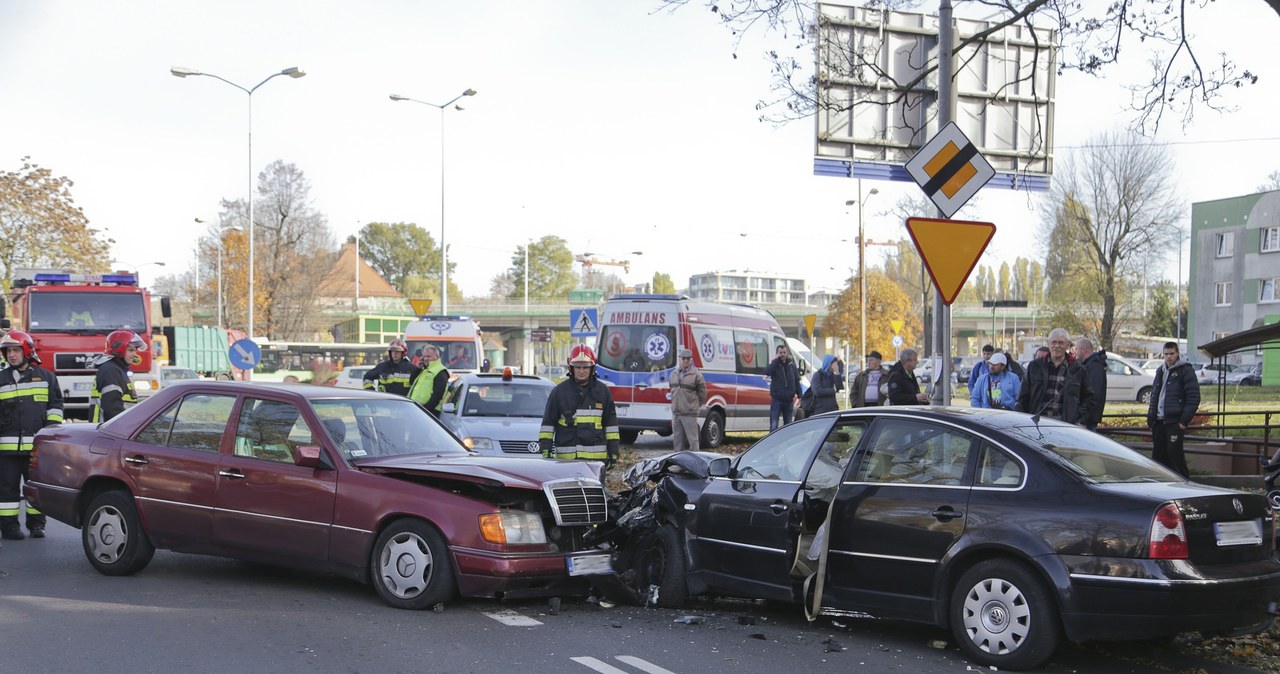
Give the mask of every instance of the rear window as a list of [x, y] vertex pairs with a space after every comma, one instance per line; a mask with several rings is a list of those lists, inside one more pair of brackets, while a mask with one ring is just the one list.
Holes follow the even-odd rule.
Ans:
[[649, 372], [673, 368], [675, 364], [675, 340], [676, 334], [674, 326], [635, 325], [623, 325], [613, 324], [605, 327], [601, 334], [598, 358], [601, 366], [611, 370], [633, 372]]
[[1070, 472], [1090, 481], [1101, 483], [1132, 482], [1183, 482], [1183, 478], [1157, 462], [1119, 443], [1082, 428], [1051, 425], [1011, 428], [1009, 433], [1042, 450], [1058, 464]]
[[538, 386], [494, 383], [496, 384], [475, 384], [468, 386], [464, 401], [463, 416], [524, 417], [541, 418], [546, 408], [546, 403], [552, 388], [548, 386]]

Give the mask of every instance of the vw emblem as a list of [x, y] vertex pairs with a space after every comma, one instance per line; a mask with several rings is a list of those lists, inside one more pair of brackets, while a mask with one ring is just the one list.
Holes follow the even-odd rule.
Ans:
[[1237, 498], [1233, 498], [1233, 506], [1237, 514], [1243, 514], [1243, 510], [1244, 510], [1242, 502]]
[[540, 443], [536, 441], [528, 442], [527, 449], [529, 453], [536, 453], [540, 451]]

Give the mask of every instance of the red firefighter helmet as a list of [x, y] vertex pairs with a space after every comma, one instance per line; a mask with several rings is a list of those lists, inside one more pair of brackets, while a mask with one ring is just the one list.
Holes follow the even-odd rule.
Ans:
[[571, 350], [567, 361], [569, 366], [580, 365], [586, 365], [595, 366], [597, 361], [596, 356], [591, 348], [585, 345], [578, 345]]
[[399, 351], [403, 354], [407, 354], [407, 344], [404, 339], [396, 338], [390, 342], [387, 349], [389, 354], [393, 351]]
[[110, 356], [123, 359], [126, 354], [126, 348], [131, 345], [136, 347], [137, 351], [142, 352], [147, 350], [147, 344], [139, 335], [134, 332], [127, 330], [117, 330], [110, 333], [107, 337], [104, 353]]
[[26, 360], [39, 364], [41, 361], [36, 353], [35, 348], [34, 341], [28, 333], [16, 329], [10, 330], [0, 338], [0, 351], [11, 346], [21, 346]]

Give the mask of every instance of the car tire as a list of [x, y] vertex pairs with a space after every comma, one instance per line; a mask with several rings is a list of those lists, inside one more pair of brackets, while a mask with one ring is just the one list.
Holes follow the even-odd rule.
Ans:
[[380, 598], [393, 607], [411, 610], [421, 610], [451, 599], [457, 593], [449, 551], [442, 537], [434, 528], [423, 521], [415, 519], [401, 519], [388, 526], [377, 539], [371, 557], [370, 576]]
[[83, 513], [82, 520], [82, 545], [86, 556], [91, 565], [102, 574], [110, 576], [123, 576], [133, 574], [145, 568], [154, 556], [155, 549], [142, 528], [141, 521], [131, 495], [124, 490], [112, 490], [101, 493], [94, 497]]
[[1137, 401], [1144, 404], [1149, 404], [1150, 402], [1152, 392], [1152, 388], [1149, 386], [1139, 390], [1137, 398]]
[[1014, 670], [1034, 669], [1045, 663], [1055, 651], [1061, 638], [1060, 616], [1044, 582], [1026, 565], [1008, 559], [993, 559], [981, 563], [965, 572], [953, 589], [950, 608], [952, 632], [960, 648], [971, 660], [985, 666]]
[[624, 444], [631, 444], [635, 443], [641, 431], [632, 429], [623, 429], [619, 431], [620, 442]]
[[724, 439], [724, 417], [722, 413], [717, 410], [712, 410], [708, 412], [700, 433], [700, 449], [714, 449], [720, 447]]
[[685, 583], [686, 561], [680, 534], [673, 526], [659, 526], [650, 536], [641, 561], [639, 590], [643, 596], [647, 596], [650, 586], [657, 586], [658, 591], [655, 605], [666, 608], [681, 608], [687, 600], [687, 587]]

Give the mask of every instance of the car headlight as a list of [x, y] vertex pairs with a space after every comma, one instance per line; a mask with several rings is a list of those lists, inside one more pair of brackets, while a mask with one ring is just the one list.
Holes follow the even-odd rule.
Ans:
[[466, 436], [468, 437], [463, 438], [463, 444], [470, 449], [494, 449], [494, 444], [492, 440], [488, 438]]
[[140, 380], [133, 382], [135, 390], [140, 391], [147, 391], [152, 390], [154, 382], [150, 380]]
[[519, 511], [503, 511], [503, 512], [480, 515], [479, 522], [483, 539], [488, 542], [503, 545], [546, 545], [546, 535], [541, 520], [536, 514]]

